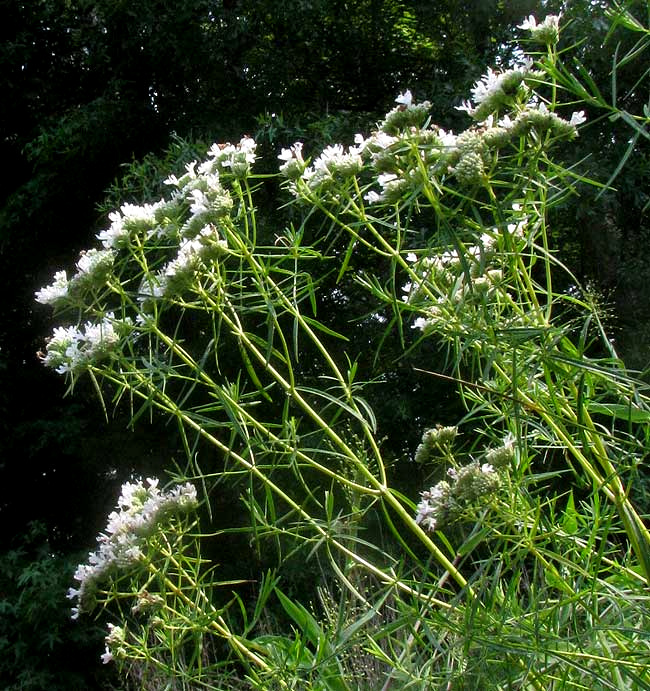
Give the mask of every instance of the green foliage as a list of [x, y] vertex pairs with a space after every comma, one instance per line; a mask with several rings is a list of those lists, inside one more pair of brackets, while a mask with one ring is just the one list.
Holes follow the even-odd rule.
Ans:
[[[189, 162], [165, 181], [173, 192], [155, 203], [124, 204], [99, 236], [104, 248], [84, 252], [72, 278], [61, 272], [36, 297], [72, 319], [49, 340], [43, 362], [67, 377], [71, 389], [87, 374], [105, 401], [129, 401], [133, 420], [156, 411], [178, 426], [187, 464], [168, 473], [177, 487], [161, 495], [155, 480], [126, 485], [93, 557], [76, 571], [81, 614], [100, 604], [120, 620], [107, 634], [105, 655], [142, 684], [173, 684], [181, 687], [340, 690], [351, 688], [648, 688], [650, 535], [630, 490], [647, 450], [648, 388], [629, 373], [608, 338], [598, 303], [554, 253], [549, 218], [588, 179], [558, 161], [585, 119], [559, 87], [593, 95], [595, 87], [584, 68], [572, 72], [558, 50], [558, 17], [530, 21], [532, 62], [485, 75], [462, 107], [475, 121], [457, 136], [432, 123], [428, 104], [404, 92], [376, 128], [350, 146], [332, 145], [310, 158], [299, 141], [281, 152], [280, 179], [290, 202], [287, 223], [277, 211], [268, 220], [257, 200], [277, 178], [252, 172], [258, 150], [252, 138], [210, 147], [203, 162]], [[453, 380], [462, 412], [456, 428], [433, 418], [427, 398], [408, 425], [421, 442], [411, 458], [396, 459], [406, 434], [374, 410], [391, 389], [390, 370], [406, 360], [427, 381]], [[247, 539], [233, 579], [209, 557], [236, 533]], [[168, 506], [190, 496], [189, 511], [198, 493], [203, 505], [202, 533], [192, 515], [177, 519]], [[146, 192], [159, 160], [131, 167], [134, 197]], [[217, 497], [225, 491], [239, 495], [239, 518], [216, 513]], [[315, 574], [311, 589], [296, 579], [295, 563]], [[179, 140], [168, 160], [186, 157], [189, 148]], [[447, 369], [437, 372], [436, 348], [443, 351]], [[264, 560], [275, 570], [260, 576]]]
[[[226, 255], [204, 256], [198, 274], [183, 278], [177, 295], [151, 300], [160, 333], [130, 323], [126, 349], [104, 350], [90, 370], [107, 404], [113, 398], [138, 421], [158, 409], [178, 424], [189, 460], [177, 474], [192, 477], [205, 495], [203, 526], [216, 534], [162, 532], [157, 553], [172, 534], [172, 554], [183, 562], [153, 560], [159, 592], [168, 575], [190, 603], [169, 587], [160, 628], [130, 606], [150, 584], [137, 569], [123, 577], [114, 611], [129, 622], [126, 666], [134, 688], [198, 684], [220, 688], [417, 688], [550, 687], [647, 688], [647, 603], [642, 587], [648, 476], [643, 467], [648, 444], [646, 387], [622, 367], [618, 352], [643, 369], [647, 364], [645, 275], [647, 159], [645, 94], [646, 3], [611, 4], [611, 32], [601, 2], [568, 2], [561, 37], [580, 62], [559, 64], [538, 55], [545, 78], [564, 87], [554, 100], [548, 83], [533, 86], [563, 114], [560, 100], [587, 99], [588, 124], [561, 156], [584, 158], [591, 175], [618, 188], [588, 190], [585, 179], [558, 166], [551, 136], [521, 130], [531, 149], [489, 144], [472, 130], [457, 158], [432, 187], [414, 175], [383, 209], [362, 199], [379, 172], [365, 161], [355, 191], [344, 174], [319, 199], [276, 211], [278, 180], [250, 177], [249, 188], [228, 187], [236, 206]], [[433, 122], [458, 129], [452, 107], [485, 62], [512, 34], [503, 20], [528, 14], [528, 4], [478, 2], [460, 3], [355, 2], [352, 19], [334, 2], [185, 4], [171, 9], [163, 3], [13, 3], [3, 18], [20, 26], [18, 40], [2, 43], [5, 148], [15, 186], [1, 215], [7, 289], [31, 301], [32, 274], [48, 252], [68, 259], [95, 222], [94, 199], [118, 172], [118, 163], [166, 144], [171, 129], [193, 139], [209, 130], [224, 138], [258, 128], [258, 173], [273, 173], [277, 149], [301, 138], [314, 159], [324, 146], [371, 130], [393, 93], [407, 85], [432, 99]], [[3, 418], [11, 452], [2, 454], [6, 493], [15, 503], [15, 488], [29, 486], [33, 504], [61, 504], [51, 473], [74, 461], [103, 479], [155, 458], [179, 460], [174, 446], [118, 433], [106, 443], [95, 442], [82, 407], [28, 421], [18, 393], [37, 389], [25, 375], [24, 352], [36, 350], [37, 319], [9, 294], [3, 315]], [[57, 587], [45, 577], [48, 550], [36, 557], [8, 555], [6, 664], [21, 652], [10, 683], [53, 687], [47, 654], [27, 659], [38, 630], [48, 630], [32, 609], [16, 607], [15, 584], [33, 600]], [[159, 287], [160, 273], [175, 256], [177, 239], [138, 248], [112, 266], [122, 285], [94, 283], [95, 315], [79, 300], [69, 319], [102, 321], [117, 305], [116, 319], [140, 314], [140, 277]], [[207, 149], [174, 138], [168, 152], [135, 161], [100, 211], [158, 200], [169, 188], [160, 181]], [[398, 176], [433, 165], [435, 142], [414, 136], [403, 138], [382, 163]], [[420, 490], [433, 501], [448, 486], [430, 545], [412, 524]], [[454, 445], [410, 461], [423, 431], [460, 422]], [[499, 474], [497, 492], [481, 495], [482, 465], [492, 465], [510, 429], [515, 459]], [[58, 486], [92, 506], [102, 482]], [[526, 244], [508, 240], [505, 228], [527, 217]], [[617, 302], [616, 350], [610, 342], [611, 309], [603, 309], [603, 292]], [[84, 434], [82, 454], [52, 457], [52, 443], [71, 451]], [[453, 254], [459, 262], [434, 275], [431, 262]], [[60, 623], [60, 635], [73, 641], [80, 630]], [[521, 174], [549, 196], [522, 188]], [[279, 568], [278, 579], [259, 577], [269, 565]], [[225, 627], [212, 614], [202, 595], [224, 616]], [[28, 466], [37, 482], [17, 478]], [[448, 470], [470, 482], [453, 485]], [[48, 396], [32, 397], [39, 413]]]
[[[96, 651], [102, 640], [102, 629], [90, 621], [75, 627], [70, 620], [70, 606], [65, 594], [78, 557], [74, 554], [63, 557], [52, 552], [43, 524], [33, 523], [22, 540], [0, 555], [0, 681], [3, 689], [20, 691], [48, 689], [66, 690], [110, 687], [110, 677], [104, 670], [100, 673]], [[69, 653], [70, 645], [76, 651], [72, 658]]]
[[98, 209], [102, 217], [106, 217], [111, 211], [125, 203], [137, 204], [164, 196], [166, 189], [164, 180], [171, 170], [180, 175], [184, 169], [185, 165], [196, 159], [205, 156], [208, 146], [199, 141], [187, 141], [174, 134], [167, 148], [159, 155], [149, 153], [142, 158], [122, 165], [122, 170], [108, 189], [106, 195]]
[[625, 24], [634, 23], [637, 28], [647, 21], [647, 2], [595, 3], [580, 1], [568, 5], [565, 18], [568, 22], [562, 33], [564, 46], [576, 46], [558, 79], [568, 99], [584, 99], [589, 122], [575, 146], [574, 165], [587, 167], [591, 176], [604, 186], [600, 187], [580, 186], [580, 196], [569, 200], [551, 216], [558, 248], [564, 260], [597, 298], [611, 306], [608, 329], [629, 366], [642, 371], [646, 369], [649, 361], [646, 337], [648, 321], [644, 256], [648, 233], [647, 220], [648, 138], [639, 132], [646, 120], [644, 86], [647, 82], [647, 72], [642, 58], [645, 40], [642, 32], [628, 30]]

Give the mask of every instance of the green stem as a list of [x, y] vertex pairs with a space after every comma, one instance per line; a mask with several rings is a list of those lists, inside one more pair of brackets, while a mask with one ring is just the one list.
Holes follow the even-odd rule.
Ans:
[[[193, 430], [222, 453], [230, 458], [268, 487], [298, 515], [313, 528], [318, 535], [355, 563], [373, 574], [382, 582], [393, 586], [401, 591], [419, 599], [424, 596], [420, 591], [412, 588], [395, 576], [387, 573], [347, 547], [338, 540], [330, 535], [328, 531], [288, 494], [268, 478], [262, 470], [252, 461], [247, 460], [206, 430], [203, 426], [184, 411], [163, 391], [157, 388], [137, 370], [133, 369], [131, 373], [143, 387], [143, 392], [136, 387], [130, 387], [133, 392], [151, 404], [172, 415], [189, 428]], [[396, 498], [392, 496], [388, 488], [382, 488], [376, 480], [377, 489], [382, 489], [381, 496], [402, 518], [409, 529], [416, 534], [437, 560], [442, 567], [449, 571], [460, 587], [466, 587], [469, 594], [473, 595], [465, 579], [413, 519]], [[435, 604], [444, 608], [452, 606], [435, 598]], [[104, 373], [108, 379], [121, 383], [109, 373]]]

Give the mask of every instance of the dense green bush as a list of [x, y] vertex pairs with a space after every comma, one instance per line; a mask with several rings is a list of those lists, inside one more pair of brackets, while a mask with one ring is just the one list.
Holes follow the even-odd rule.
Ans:
[[84, 554], [60, 556], [53, 551], [43, 524], [33, 523], [28, 533], [15, 543], [14, 548], [0, 554], [0, 682], [3, 689], [20, 691], [49, 689], [65, 691], [86, 689], [91, 682], [95, 688], [111, 688], [111, 674], [100, 673], [96, 652], [102, 641], [104, 628], [89, 620], [78, 625], [70, 620], [70, 604], [65, 593], [75, 569], [75, 564]]

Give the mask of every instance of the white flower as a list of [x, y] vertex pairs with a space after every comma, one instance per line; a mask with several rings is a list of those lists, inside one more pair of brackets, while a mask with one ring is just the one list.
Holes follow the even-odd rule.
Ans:
[[493, 128], [494, 126], [494, 114], [492, 113], [487, 116], [487, 118], [479, 123], [478, 124], [483, 127], [487, 129], [488, 128]]
[[281, 152], [278, 156], [279, 159], [286, 162], [290, 161], [294, 158], [294, 154], [290, 147], [288, 150], [287, 148], [283, 148], [282, 147]]
[[99, 355], [110, 349], [119, 342], [120, 337], [116, 330], [113, 322], [114, 318], [113, 314], [109, 313], [103, 321], [99, 323], [86, 322], [83, 333], [79, 338], [79, 342], [85, 342], [84, 347], [85, 352], [84, 356], [89, 359], [95, 358]]
[[293, 160], [297, 161], [302, 164], [304, 164], [304, 160], [302, 155], [303, 143], [301, 142], [296, 142], [287, 149], [283, 148], [278, 158], [283, 161], [288, 162]]
[[244, 153], [248, 162], [252, 164], [255, 160], [256, 142], [250, 137], [245, 136], [240, 140], [239, 147], [240, 151]]
[[398, 138], [380, 130], [381, 131], [374, 132], [371, 136], [366, 142], [366, 146], [371, 145], [380, 149], [386, 149], [395, 143], [399, 141]]
[[133, 232], [150, 230], [157, 225], [156, 213], [160, 208], [169, 203], [162, 199], [154, 204], [133, 205], [128, 203], [121, 206], [120, 211], [110, 212], [109, 217], [111, 224], [109, 228], [100, 232], [97, 237], [107, 249], [117, 249], [125, 245]]
[[470, 100], [464, 100], [460, 106], [456, 106], [455, 109], [461, 111], [465, 112], [471, 116], [475, 113], [475, 109]]
[[335, 144], [325, 148], [312, 165], [303, 172], [301, 177], [312, 190], [318, 189], [324, 185], [328, 185], [335, 180], [335, 176], [348, 177], [355, 175], [362, 170], [363, 164], [360, 147], [350, 147], [347, 152], [341, 144]]
[[44, 365], [54, 368], [57, 372], [62, 373], [69, 371], [64, 367], [68, 364], [69, 358], [67, 354], [69, 350], [76, 342], [80, 334], [76, 327], [70, 326], [68, 327], [56, 327], [51, 338], [47, 344], [47, 353], [42, 357]]
[[112, 651], [115, 651], [117, 655], [125, 653], [123, 647], [126, 637], [126, 633], [124, 628], [108, 623], [108, 633], [105, 638], [105, 653], [101, 657], [104, 664], [106, 664], [114, 659], [114, 655]]
[[537, 24], [535, 17], [531, 14], [517, 27], [523, 30], [532, 30], [536, 28]]
[[534, 60], [529, 56], [524, 56], [519, 65], [517, 69], [521, 70], [524, 72], [529, 72], [533, 70], [534, 64]]
[[498, 120], [498, 126], [503, 128], [507, 130], [511, 129], [514, 125], [514, 121], [512, 121], [509, 115], [505, 114], [502, 118]]
[[180, 506], [195, 506], [198, 502], [197, 488], [192, 484], [187, 482], [183, 485], [177, 485], [169, 494], [170, 499], [177, 503]]
[[159, 297], [174, 289], [169, 279], [179, 279], [189, 278], [199, 266], [200, 262], [216, 258], [228, 249], [227, 241], [220, 237], [217, 228], [212, 224], [206, 224], [195, 237], [183, 239], [176, 257], [165, 265], [153, 286], [149, 284], [140, 287], [140, 292], [144, 295], [151, 295], [151, 297]]
[[432, 532], [435, 531], [437, 521], [435, 516], [436, 512], [435, 507], [430, 504], [429, 501], [423, 499], [417, 506], [417, 511], [415, 520], [418, 525], [423, 525], [423, 527]]
[[79, 273], [91, 276], [96, 272], [102, 272], [108, 266], [112, 266], [115, 255], [113, 251], [109, 249], [103, 250], [98, 250], [93, 248], [82, 253], [76, 265]]
[[487, 72], [480, 80], [476, 82], [472, 90], [473, 99], [476, 104], [479, 104], [486, 100], [495, 92], [499, 85], [499, 74], [488, 67]]
[[437, 135], [440, 140], [442, 145], [445, 147], [451, 148], [455, 146], [457, 142], [457, 138], [452, 131], [448, 132], [441, 128], [437, 131]]
[[534, 32], [539, 29], [544, 28], [558, 29], [560, 17], [559, 15], [548, 15], [541, 24], [538, 24], [535, 17], [531, 14], [517, 27], [523, 30], [527, 30]]
[[364, 196], [371, 204], [379, 201], [393, 201], [400, 197], [403, 190], [407, 185], [408, 181], [399, 177], [393, 173], [383, 173], [377, 176], [377, 181], [383, 190], [378, 196], [377, 193], [369, 192]]
[[210, 208], [210, 201], [204, 192], [199, 189], [194, 189], [189, 193], [193, 201], [190, 207], [190, 211], [193, 215], [197, 215], [209, 212]]
[[483, 466], [488, 465], [493, 470], [489, 471], [493, 473], [495, 468], [501, 468], [508, 467], [513, 459], [514, 459], [516, 438], [510, 432], [504, 438], [502, 446], [489, 450], [486, 454], [486, 462]]
[[108, 313], [100, 323], [87, 322], [82, 329], [72, 326], [55, 328], [53, 335], [47, 343], [46, 354], [41, 358], [44, 364], [54, 369], [60, 374], [75, 373], [85, 368], [94, 361], [103, 357], [114, 348], [121, 338], [119, 331], [124, 327], [131, 328], [131, 321], [127, 319], [121, 321], [116, 319], [112, 313]]
[[112, 222], [109, 228], [100, 232], [97, 237], [106, 248], [117, 248], [127, 240], [128, 240], [129, 234], [128, 230], [125, 228], [122, 215], [119, 212], [115, 211], [109, 214], [109, 220]]
[[395, 100], [396, 103], [403, 105], [407, 107], [412, 105], [413, 98], [411, 91], [407, 89], [405, 92], [400, 94]]
[[338, 173], [344, 175], [353, 174], [360, 171], [363, 166], [361, 159], [356, 150], [346, 152], [340, 143], [326, 148], [315, 162], [314, 166], [317, 171], [326, 172], [330, 174]]
[[214, 144], [208, 152], [208, 155], [212, 157], [212, 162], [205, 164], [212, 169], [229, 169], [231, 173], [237, 177], [245, 177], [250, 173], [251, 165], [256, 161], [256, 143], [251, 137], [244, 136], [237, 145], [229, 144]]
[[350, 151], [361, 155], [364, 151], [370, 139], [366, 139], [362, 134], [358, 133], [354, 137], [354, 141], [355, 145], [354, 147], [350, 147]]
[[202, 180], [205, 184], [208, 191], [213, 192], [224, 195], [225, 191], [221, 183], [220, 175], [216, 172], [211, 173], [207, 173], [202, 176]]
[[385, 173], [378, 176], [377, 180], [379, 184], [382, 188], [385, 188], [392, 183], [398, 181], [398, 176], [393, 173]]
[[69, 283], [67, 276], [66, 271], [60, 271], [55, 273], [54, 280], [52, 284], [43, 288], [35, 293], [35, 297], [36, 301], [42, 304], [53, 304], [68, 296]]
[[382, 196], [375, 191], [371, 190], [365, 194], [363, 198], [370, 204], [374, 204], [382, 201]]
[[578, 112], [573, 112], [570, 121], [570, 125], [577, 126], [586, 122], [586, 117], [584, 111], [576, 111]]
[[548, 15], [544, 20], [540, 26], [551, 27], [549, 28], [558, 29], [559, 27], [560, 15]]
[[196, 180], [197, 176], [196, 168], [197, 164], [197, 161], [193, 161], [185, 165], [186, 170], [186, 174], [179, 179], [175, 175], [171, 175], [166, 179], [164, 180], [164, 184], [174, 186], [180, 189]]
[[340, 144], [335, 144], [326, 147], [320, 156], [315, 161], [314, 166], [317, 171], [324, 171], [328, 170], [330, 166], [334, 167], [338, 161], [342, 159], [345, 154], [343, 146]]
[[489, 116], [503, 106], [511, 95], [518, 89], [533, 65], [532, 59], [527, 58], [516, 67], [502, 72], [498, 72], [489, 67], [486, 73], [477, 81], [472, 89], [472, 99], [463, 101], [464, 102], [455, 109], [467, 112], [470, 116], [481, 122], [488, 122]]
[[543, 22], [538, 24], [534, 16], [530, 15], [517, 27], [523, 30], [529, 31], [533, 40], [543, 43], [550, 44], [556, 43], [559, 39], [559, 25], [560, 17], [557, 15], [548, 15]]
[[124, 218], [125, 222], [151, 224], [156, 224], [155, 213], [160, 203], [159, 201], [157, 204], [145, 204], [141, 205], [125, 204], [121, 206], [121, 212]]

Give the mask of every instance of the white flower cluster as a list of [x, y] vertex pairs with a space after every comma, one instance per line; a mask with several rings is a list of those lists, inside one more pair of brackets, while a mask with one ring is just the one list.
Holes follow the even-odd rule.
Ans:
[[364, 199], [370, 204], [376, 204], [385, 202], [390, 203], [399, 200], [403, 192], [408, 188], [409, 184], [407, 179], [401, 177], [394, 173], [382, 173], [377, 176], [377, 181], [382, 191], [379, 193], [372, 189], [364, 195]]
[[511, 463], [515, 456], [515, 449], [516, 441], [515, 437], [512, 433], [508, 433], [505, 437], [502, 445], [494, 449], [489, 450], [485, 456], [485, 461], [498, 470], [507, 468]]
[[[364, 200], [370, 204], [390, 204], [398, 202], [411, 192], [416, 189], [425, 174], [430, 179], [443, 181], [446, 176], [453, 175], [462, 186], [481, 185], [499, 150], [531, 132], [550, 132], [558, 139], [571, 139], [577, 135], [577, 126], [585, 120], [583, 111], [575, 112], [568, 121], [549, 111], [545, 105], [530, 100], [530, 91], [523, 81], [529, 75], [535, 75], [530, 61], [526, 61], [521, 67], [501, 73], [489, 70], [487, 75], [474, 86], [473, 93], [475, 103], [468, 101], [458, 108], [468, 111], [479, 123], [458, 135], [427, 123], [425, 115], [419, 108], [430, 104], [415, 104], [409, 91], [398, 96], [399, 107], [393, 111], [393, 118], [399, 115], [409, 115], [411, 124], [401, 130], [395, 126], [386, 127], [386, 121], [365, 140], [360, 134], [355, 137], [354, 153], [370, 163], [370, 168], [376, 175], [375, 180], [380, 189], [370, 189], [364, 195]], [[494, 114], [504, 105], [512, 107], [515, 113], [512, 119], [506, 112], [496, 124]], [[416, 149], [420, 160], [417, 164], [412, 155]]]
[[342, 145], [336, 144], [328, 147], [316, 158], [313, 164], [305, 169], [302, 175], [304, 181], [311, 190], [322, 190], [339, 178], [346, 178], [360, 173], [363, 167], [363, 161], [360, 155], [360, 148], [356, 146], [351, 146], [346, 151]]
[[387, 134], [396, 134], [414, 128], [419, 129], [424, 124], [432, 104], [428, 101], [424, 101], [420, 103], [415, 103], [412, 94], [409, 89], [398, 95], [395, 101], [398, 105], [388, 112], [385, 117], [380, 129]]
[[395, 135], [401, 127], [410, 127], [419, 128], [425, 120], [430, 103], [414, 104], [411, 92], [407, 90], [396, 98], [398, 106], [387, 114], [381, 128], [366, 139], [360, 134], [355, 135], [354, 144], [346, 148], [339, 144], [327, 146], [309, 167], [302, 156], [302, 143], [298, 142], [287, 149], [283, 149], [278, 157], [283, 162], [280, 167], [280, 172], [291, 181], [289, 188], [296, 196], [300, 197], [301, 185], [309, 191], [324, 192], [339, 180], [344, 180], [361, 173], [367, 159], [380, 172], [379, 183], [382, 187], [382, 195], [372, 191], [366, 196], [369, 201], [374, 202], [399, 195], [405, 184], [392, 169], [391, 165], [382, 173], [382, 154], [391, 160], [395, 157], [390, 147], [401, 144], [401, 139]]
[[458, 428], [455, 426], [438, 426], [424, 431], [422, 439], [416, 450], [414, 459], [418, 463], [423, 464], [427, 463], [433, 458], [439, 455], [441, 451], [448, 449], [453, 443], [458, 433]]
[[165, 209], [168, 203], [162, 199], [154, 204], [145, 204], [141, 205], [125, 204], [121, 206], [120, 211], [114, 211], [109, 214], [110, 225], [108, 229], [101, 231], [97, 237], [106, 248], [119, 249], [127, 245], [132, 236], [143, 231], [147, 233], [157, 225], [160, 211]]
[[[468, 322], [474, 312], [489, 304], [497, 306], [501, 294], [505, 294], [502, 260], [512, 248], [524, 249], [526, 241], [527, 223], [520, 206], [515, 204], [513, 220], [503, 228], [493, 228], [480, 234], [475, 244], [470, 244], [432, 254], [422, 254], [407, 253], [406, 258], [418, 278], [404, 284], [402, 300], [418, 309], [421, 314], [412, 323], [412, 328], [428, 331], [438, 325], [452, 330], [463, 328], [463, 323]], [[438, 297], [434, 300], [430, 299], [432, 294]]]
[[[421, 493], [421, 499], [417, 506], [415, 522], [430, 532], [463, 517], [468, 508], [489, 502], [501, 485], [500, 473], [507, 471], [514, 457], [515, 437], [509, 432], [505, 437], [502, 445], [486, 452], [483, 464], [475, 460], [457, 469], [449, 468], [447, 472], [448, 479], [440, 481], [436, 485]], [[435, 429], [425, 431], [421, 443], [416, 452], [416, 461], [419, 453], [425, 461], [431, 456], [436, 447], [450, 446], [458, 431], [455, 427], [439, 427]]]
[[103, 664], [107, 664], [123, 653], [126, 636], [126, 630], [109, 622], [107, 625], [108, 633], [105, 639], [105, 653], [100, 656]]
[[164, 520], [176, 513], [190, 511], [198, 505], [196, 487], [190, 483], [178, 485], [169, 492], [160, 492], [157, 479], [147, 478], [146, 485], [140, 480], [133, 483], [125, 483], [115, 511], [109, 515], [106, 530], [97, 537], [99, 545], [97, 551], [89, 553], [88, 563], [79, 565], [73, 577], [79, 582], [79, 588], [69, 588], [68, 599], [77, 599], [78, 604], [73, 609], [72, 619], [78, 618], [80, 612], [89, 611], [93, 608], [98, 587], [110, 574], [136, 564], [143, 556], [144, 540], [153, 533]]
[[91, 249], [82, 253], [77, 263], [77, 273], [69, 280], [66, 271], [55, 272], [53, 283], [36, 292], [35, 299], [42, 304], [48, 304], [56, 306], [63, 303], [68, 299], [72, 299], [83, 291], [89, 288], [101, 286], [112, 269], [115, 258], [115, 252], [110, 249], [101, 250]]
[[496, 128], [493, 124], [493, 116], [489, 116], [485, 123], [488, 128], [486, 135], [488, 140], [498, 138], [501, 132], [507, 132], [509, 137], [517, 137], [525, 135], [532, 130], [553, 132], [556, 136], [565, 137], [570, 139], [577, 136], [577, 127], [586, 121], [585, 111], [574, 111], [568, 121], [562, 118], [555, 113], [550, 111], [545, 103], [530, 103], [516, 115], [514, 120], [507, 114], [498, 120]]
[[213, 172], [216, 170], [222, 171], [228, 171], [238, 178], [244, 178], [250, 174], [251, 168], [256, 159], [256, 143], [251, 137], [243, 137], [238, 144], [234, 145], [229, 143], [225, 144], [214, 144], [208, 152], [209, 158], [204, 164], [200, 172], [204, 172], [209, 169]]
[[443, 526], [461, 518], [467, 509], [479, 503], [487, 503], [498, 489], [500, 485], [500, 479], [498, 473], [491, 464], [473, 461], [457, 470], [450, 468], [448, 472], [449, 481], [442, 480], [428, 490], [422, 492], [420, 501], [417, 506], [415, 522], [420, 525], [426, 530], [432, 532]]
[[[424, 177], [444, 183], [445, 176], [453, 175], [462, 186], [482, 185], [499, 150], [529, 134], [549, 131], [558, 139], [576, 137], [578, 125], [585, 120], [583, 111], [574, 113], [569, 120], [565, 120], [534, 99], [526, 82], [528, 78], [539, 79], [543, 73], [534, 70], [532, 60], [527, 57], [519, 67], [499, 72], [490, 69], [472, 88], [472, 98], [457, 108], [468, 112], [478, 123], [458, 135], [428, 122], [429, 102], [416, 103], [411, 92], [407, 90], [396, 97], [397, 105], [368, 137], [356, 134], [353, 145], [347, 148], [339, 144], [327, 147], [309, 166], [303, 156], [302, 143], [298, 142], [280, 153], [280, 171], [289, 181], [287, 188], [298, 198], [310, 199], [313, 192], [338, 194], [337, 183], [367, 171], [372, 174], [379, 189], [365, 188], [363, 199], [370, 205], [398, 203], [421, 184]], [[505, 111], [496, 123], [499, 111], [510, 110], [512, 117]]]
[[147, 301], [151, 299], [180, 293], [189, 283], [202, 262], [217, 258], [227, 252], [228, 248], [227, 241], [221, 237], [217, 227], [211, 223], [202, 228], [195, 237], [182, 239], [177, 255], [158, 272], [145, 278], [140, 287], [139, 299], [145, 308]]
[[[223, 248], [225, 242], [216, 236], [216, 224], [232, 210], [233, 202], [229, 192], [221, 185], [220, 173], [230, 173], [239, 178], [248, 175], [255, 160], [256, 142], [246, 136], [237, 144], [213, 145], [208, 153], [208, 158], [199, 165], [196, 160], [186, 165], [186, 173], [180, 179], [173, 175], [164, 180], [167, 184], [176, 188], [170, 199], [162, 199], [153, 204], [123, 204], [120, 209], [109, 214], [110, 226], [96, 236], [104, 246], [104, 250], [92, 249], [83, 253], [77, 265], [78, 273], [68, 280], [65, 270], [55, 274], [53, 283], [36, 292], [36, 300], [44, 304], [56, 304], [74, 295], [75, 289], [91, 284], [101, 284], [112, 267], [118, 250], [123, 249], [135, 235], [141, 234], [144, 241], [159, 237], [176, 240], [181, 243], [179, 256], [170, 262], [162, 273], [168, 277], [178, 269], [183, 270], [187, 267], [189, 255], [203, 255], [205, 246], [216, 243]], [[200, 243], [186, 246], [183, 242], [201, 236]], [[189, 216], [184, 217], [189, 206]]]
[[[59, 307], [79, 307], [96, 300], [97, 292], [104, 288], [118, 261], [124, 261], [125, 250], [140, 251], [142, 247], [155, 249], [158, 270], [144, 270], [136, 298], [144, 312], [149, 308], [151, 300], [175, 295], [186, 289], [201, 264], [218, 259], [228, 250], [223, 227], [233, 208], [233, 198], [221, 181], [229, 176], [240, 178], [248, 175], [255, 160], [256, 143], [249, 137], [244, 137], [238, 144], [212, 145], [204, 162], [190, 162], [180, 179], [171, 174], [164, 182], [174, 189], [170, 196], [152, 204], [125, 204], [109, 215], [110, 225], [96, 236], [104, 248], [84, 251], [78, 260], [76, 273], [69, 279], [66, 271], [57, 271], [52, 283], [36, 292], [35, 297], [38, 302]], [[56, 328], [49, 342], [42, 362], [62, 374], [78, 372], [115, 348], [123, 335], [133, 331], [133, 321], [129, 318], [118, 320], [111, 311], [100, 323]], [[137, 313], [133, 320], [140, 325], [146, 321], [146, 313]], [[116, 276], [115, 285], [119, 285], [120, 279]]]
[[55, 273], [54, 279], [53, 283], [43, 288], [36, 292], [36, 301], [42, 304], [55, 304], [68, 296], [70, 282], [67, 277], [67, 272], [63, 270]]
[[288, 148], [283, 148], [278, 157], [283, 163], [279, 169], [281, 174], [290, 179], [294, 180], [302, 176], [306, 168], [306, 164], [302, 154], [303, 146], [303, 142], [297, 142]]
[[533, 62], [531, 58], [526, 58], [521, 66], [501, 72], [495, 71], [489, 68], [486, 74], [477, 81], [472, 89], [472, 99], [464, 101], [457, 109], [466, 112], [475, 119], [480, 122], [484, 121], [489, 115], [508, 103], [516, 94], [521, 84], [532, 70]]
[[[502, 104], [502, 90], [498, 90], [495, 97], [484, 101], [475, 107], [467, 101], [457, 109], [466, 110], [479, 122], [477, 126], [467, 130], [457, 137], [456, 144], [447, 160], [449, 170], [461, 184], [468, 186], [479, 184], [483, 181], [485, 172], [493, 160], [495, 152], [512, 142], [531, 133], [539, 134], [549, 132], [557, 139], [572, 139], [577, 136], [577, 125], [582, 124], [586, 119], [583, 111], [574, 112], [569, 121], [550, 111], [545, 104], [530, 99], [523, 107], [518, 105], [514, 109], [514, 119], [507, 113], [500, 118], [495, 125], [496, 115]], [[521, 97], [527, 97], [526, 92]]]
[[530, 31], [531, 39], [540, 43], [548, 45], [555, 45], [559, 40], [559, 25], [560, 17], [556, 15], [548, 15], [542, 23], [538, 24], [534, 15], [530, 15], [517, 27], [526, 31]]
[[117, 320], [113, 313], [108, 313], [99, 323], [87, 322], [79, 328], [72, 326], [55, 328], [53, 335], [47, 343], [46, 352], [41, 358], [44, 364], [60, 374], [75, 374], [101, 359], [110, 353], [120, 341], [124, 334], [129, 332], [132, 325], [130, 320]]
[[[144, 277], [140, 290], [142, 303], [148, 299], [180, 292], [198, 268], [201, 262], [217, 258], [227, 252], [227, 242], [219, 230], [219, 225], [232, 211], [233, 201], [229, 192], [222, 184], [220, 174], [231, 173], [236, 177], [242, 178], [248, 175], [255, 160], [256, 143], [250, 137], [245, 137], [237, 144], [215, 144], [210, 148], [207, 159], [201, 163], [194, 161], [186, 165], [186, 173], [180, 179], [173, 175], [166, 178], [165, 183], [176, 188], [172, 201], [180, 208], [189, 207], [189, 214], [176, 229], [176, 238], [179, 243], [178, 253], [156, 274]], [[162, 235], [170, 235], [163, 230]]]
[[[182, 189], [188, 187], [192, 189], [205, 183], [216, 188], [215, 182], [219, 182], [219, 173], [230, 173], [236, 177], [241, 178], [246, 177], [251, 171], [251, 167], [256, 159], [256, 143], [252, 138], [244, 136], [238, 144], [224, 143], [214, 143], [208, 151], [208, 158], [199, 164], [196, 160], [186, 165], [186, 174], [179, 179], [175, 175], [171, 175], [165, 180], [166, 184]], [[198, 164], [198, 173], [196, 169]]]

